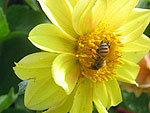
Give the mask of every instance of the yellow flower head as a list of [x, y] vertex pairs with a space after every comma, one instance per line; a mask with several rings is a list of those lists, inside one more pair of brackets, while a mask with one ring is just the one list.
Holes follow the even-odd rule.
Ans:
[[94, 103], [99, 113], [107, 113], [106, 108], [108, 109], [112, 106], [118, 105], [122, 100], [120, 89], [117, 80], [128, 83], [136, 84], [135, 80], [139, 70], [139, 67], [136, 63], [145, 55], [146, 55], [150, 48], [150, 41], [148, 37], [143, 34], [144, 31], [150, 20], [150, 10], [135, 8], [139, 0], [38, 0], [42, 8], [53, 24], [42, 24], [35, 27], [29, 34], [29, 39], [35, 46], [47, 52], [41, 52], [29, 55], [24, 58], [18, 63], [14, 69], [18, 77], [23, 80], [31, 79], [27, 86], [25, 94], [25, 104], [29, 109], [38, 110], [44, 110], [49, 109], [43, 113], [92, 113]]

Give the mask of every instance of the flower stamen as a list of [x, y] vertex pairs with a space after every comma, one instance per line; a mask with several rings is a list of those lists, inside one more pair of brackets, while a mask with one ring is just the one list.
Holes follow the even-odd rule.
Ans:
[[109, 81], [107, 80], [111, 79], [111, 75], [113, 75], [117, 74], [114, 70], [114, 69], [119, 67], [123, 63], [121, 59], [122, 52], [120, 48], [124, 46], [122, 42], [121, 41], [121, 34], [117, 33], [117, 31], [109, 31], [105, 28], [107, 27], [97, 27], [94, 31], [86, 35], [80, 37], [78, 41], [77, 47], [78, 47], [76, 54], [76, 55], [79, 59], [80, 64], [81, 68], [81, 74], [95, 82], [98, 81]]

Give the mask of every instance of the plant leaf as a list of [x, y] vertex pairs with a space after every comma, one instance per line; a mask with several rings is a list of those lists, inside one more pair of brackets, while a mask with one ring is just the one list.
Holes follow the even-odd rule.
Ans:
[[36, 11], [40, 11], [40, 8], [36, 0], [25, 0], [27, 3], [32, 9]]
[[0, 8], [0, 41], [1, 43], [4, 39], [5, 41], [5, 36], [8, 35], [9, 31], [8, 23], [7, 22], [6, 17], [3, 12], [2, 8]]
[[142, 113], [149, 113], [148, 109], [148, 105], [149, 101], [148, 96], [146, 93], [143, 93], [140, 97], [136, 97], [134, 93], [130, 93], [125, 91], [122, 91], [123, 100], [125, 100], [119, 105], [122, 107], [127, 110], [129, 110], [133, 112]]
[[23, 5], [14, 5], [10, 6], [7, 10], [7, 13], [6, 13], [8, 21], [10, 28], [11, 31], [22, 31], [26, 33], [27, 35], [31, 29], [37, 25], [43, 23], [47, 23], [49, 22], [45, 15], [43, 13], [39, 12], [37, 12], [31, 9], [27, 6]]
[[7, 95], [4, 95], [0, 96], [0, 112], [1, 112], [9, 107], [16, 99], [18, 95], [14, 93], [14, 89], [12, 87]]

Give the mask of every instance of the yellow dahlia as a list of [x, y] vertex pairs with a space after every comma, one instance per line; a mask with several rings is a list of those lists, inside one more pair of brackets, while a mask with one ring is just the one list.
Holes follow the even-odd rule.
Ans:
[[27, 108], [34, 110], [48, 110], [43, 113], [92, 113], [94, 103], [99, 113], [107, 113], [106, 108], [108, 109], [112, 106], [118, 105], [122, 100], [120, 89], [117, 80], [133, 84], [136, 84], [135, 80], [139, 70], [139, 67], [136, 63], [147, 53], [150, 48], [150, 41], [148, 37], [143, 34], [144, 31], [150, 20], [150, 10], [135, 8], [139, 0], [38, 0], [43, 10], [46, 14], [53, 24], [42, 24], [35, 27], [29, 34], [29, 39], [35, 46], [47, 52], [35, 53], [25, 57], [19, 62], [18, 62], [14, 68], [16, 75], [23, 80], [30, 80], [27, 86], [25, 94], [25, 104]]

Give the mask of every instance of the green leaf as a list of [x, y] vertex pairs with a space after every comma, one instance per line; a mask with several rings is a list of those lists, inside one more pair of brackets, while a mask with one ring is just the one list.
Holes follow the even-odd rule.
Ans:
[[27, 35], [23, 35], [22, 32], [18, 32], [11, 35], [13, 38], [4, 42], [1, 46], [2, 51], [1, 49], [0, 62], [0, 80], [0, 94], [3, 94], [8, 92], [11, 87], [14, 87], [15, 91], [18, 91], [18, 85], [21, 81], [15, 74], [12, 68], [15, 66], [14, 62], [18, 62], [20, 60], [25, 56], [32, 53], [41, 51], [37, 48], [28, 40]]
[[0, 0], [0, 7], [2, 7], [3, 1], [4, 0]]
[[18, 95], [24, 94], [26, 87], [29, 81], [30, 80], [25, 80], [27, 81], [23, 81], [18, 84], [19, 88]]
[[[24, 95], [19, 95], [16, 101], [15, 102], [14, 106], [12, 107], [16, 109], [10, 109], [6, 110], [7, 112], [6, 113], [18, 113], [18, 111], [21, 111], [19, 113], [36, 113], [34, 112], [33, 112], [25, 107], [24, 104]], [[10, 111], [14, 111], [15, 112], [10, 112]], [[5, 110], [4, 112], [5, 113]]]
[[43, 23], [48, 23], [49, 21], [43, 13], [39, 12], [37, 12], [31, 9], [27, 6], [23, 5], [14, 5], [10, 6], [7, 10], [7, 14], [6, 12], [8, 22], [10, 27], [10, 30], [13, 31], [21, 31], [26, 33], [27, 35], [31, 29], [37, 25]]
[[15, 108], [17, 109], [26, 110], [27, 109], [24, 104], [24, 95], [19, 95], [14, 104]]
[[14, 108], [10, 108], [2, 112], [5, 113], [35, 113], [30, 111], [25, 110], [27, 111], [23, 110]]
[[39, 5], [36, 0], [25, 0], [30, 7], [34, 10], [36, 11], [40, 11], [40, 9]]
[[125, 109], [135, 112], [140, 113], [149, 113], [148, 109], [148, 105], [149, 101], [148, 96], [146, 93], [144, 93], [139, 97], [137, 98], [134, 93], [129, 93], [125, 91], [122, 91], [123, 101], [123, 102], [119, 105]]
[[1, 7], [0, 9], [0, 41], [1, 43], [4, 39], [5, 41], [5, 36], [8, 35], [9, 31], [9, 29], [7, 21], [2, 9]]
[[150, 8], [150, 3], [149, 5], [150, 1], [150, 0], [139, 0], [139, 2], [137, 6], [137, 7], [142, 8]]
[[15, 89], [11, 88], [8, 94], [9, 95], [4, 95], [0, 96], [0, 112], [1, 112], [6, 109], [16, 100], [17, 96], [14, 92], [14, 90]]
[[145, 34], [150, 37], [150, 24], [149, 24], [144, 33]]

